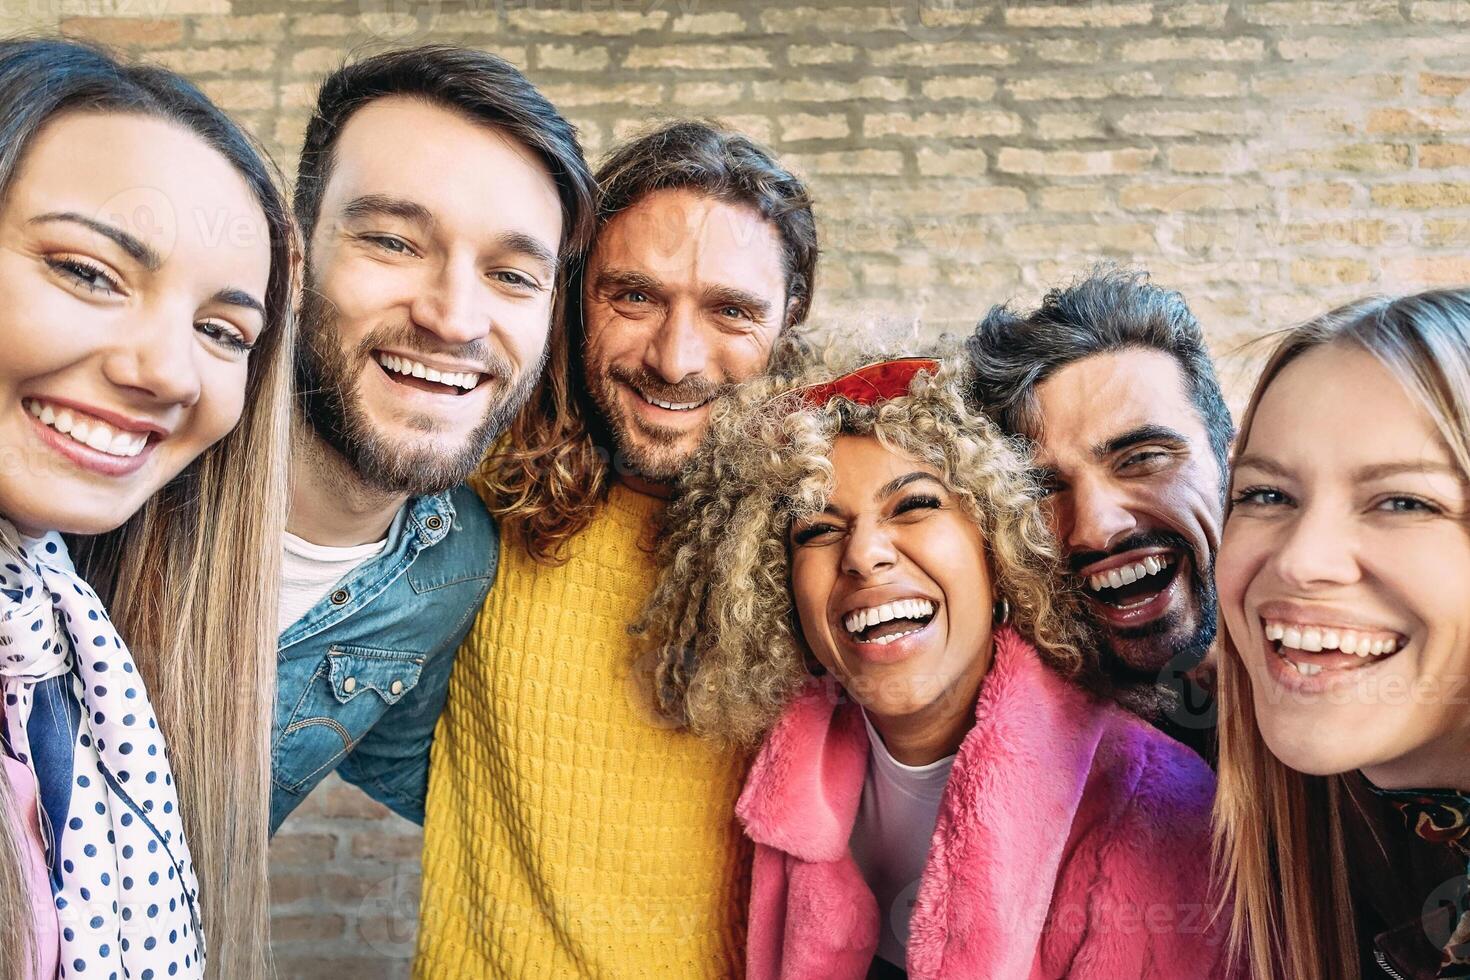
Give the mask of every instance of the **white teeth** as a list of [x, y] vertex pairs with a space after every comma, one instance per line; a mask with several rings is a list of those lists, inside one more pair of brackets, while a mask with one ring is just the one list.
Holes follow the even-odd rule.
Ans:
[[1305, 676], [1310, 676], [1319, 673], [1323, 669], [1320, 665], [1296, 662], [1292, 662], [1298, 673]]
[[125, 457], [136, 457], [148, 443], [147, 433], [122, 432], [97, 419], [76, 415], [70, 410], [64, 408], [58, 411], [50, 405], [35, 399], [27, 399], [24, 404], [26, 410], [44, 424], [95, 450], [114, 456]]
[[1352, 631], [1326, 627], [1288, 625], [1278, 622], [1267, 622], [1264, 627], [1267, 640], [1280, 642], [1283, 648], [1299, 649], [1310, 652], [1335, 651], [1364, 658], [1371, 656], [1380, 656], [1398, 650], [1398, 640], [1391, 638], [1371, 638]]
[[1108, 588], [1116, 588], [1139, 581], [1148, 576], [1156, 574], [1169, 565], [1164, 556], [1149, 556], [1140, 562], [1088, 576], [1089, 587], [1095, 592]]
[[658, 407], [674, 411], [689, 411], [703, 406], [706, 402], [676, 403], [671, 403], [659, 400], [645, 394], [643, 394], [644, 399]]
[[385, 368], [394, 372], [468, 390], [472, 389], [480, 383], [481, 375], [477, 372], [446, 372], [431, 368], [424, 364], [394, 355], [380, 354], [377, 361]]
[[932, 615], [935, 606], [928, 600], [914, 599], [896, 601], [855, 611], [844, 617], [844, 625], [850, 633], [857, 634], [871, 626], [898, 618], [919, 619]]

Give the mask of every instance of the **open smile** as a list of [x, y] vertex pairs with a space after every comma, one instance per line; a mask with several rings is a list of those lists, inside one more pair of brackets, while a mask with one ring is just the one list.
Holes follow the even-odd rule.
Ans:
[[1182, 551], [1153, 549], [1117, 556], [1084, 568], [1080, 576], [1092, 605], [1104, 620], [1118, 628], [1136, 627], [1149, 623], [1165, 614], [1171, 606], [1178, 591], [1187, 556]]
[[890, 664], [902, 660], [917, 650], [928, 634], [938, 616], [940, 603], [924, 597], [911, 597], [852, 610], [842, 616], [836, 631], [863, 659]]
[[697, 401], [677, 402], [656, 398], [633, 385], [625, 383], [624, 385], [643, 405], [658, 409], [664, 412], [678, 414], [685, 414], [694, 412], [710, 404], [714, 399], [713, 395]]
[[389, 380], [399, 385], [430, 393], [460, 397], [477, 388], [489, 375], [482, 372], [471, 370], [454, 370], [433, 366], [421, 361], [383, 351], [376, 351], [373, 358]]
[[1316, 689], [1355, 672], [1373, 668], [1400, 653], [1407, 646], [1408, 638], [1398, 632], [1352, 625], [1308, 622], [1267, 618], [1261, 626], [1269, 669], [1273, 677], [1287, 686], [1300, 689]]
[[87, 410], [74, 403], [36, 397], [22, 399], [22, 406], [31, 418], [40, 440], [82, 468], [106, 476], [124, 476], [135, 472], [143, 466], [155, 445], [168, 435], [161, 427], [147, 423], [131, 423], [109, 413], [109, 418], [101, 418], [99, 410]]

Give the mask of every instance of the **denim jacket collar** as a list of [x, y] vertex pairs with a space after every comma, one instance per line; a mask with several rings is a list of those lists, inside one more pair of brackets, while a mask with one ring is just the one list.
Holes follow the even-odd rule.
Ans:
[[394, 520], [383, 552], [354, 571], [328, 596], [324, 598], [278, 638], [278, 655], [284, 655], [288, 648], [319, 633], [355, 613], [390, 585], [404, 569], [411, 565], [419, 553], [443, 540], [452, 528], [456, 514], [450, 491], [410, 498], [405, 504], [406, 512], [402, 521]]

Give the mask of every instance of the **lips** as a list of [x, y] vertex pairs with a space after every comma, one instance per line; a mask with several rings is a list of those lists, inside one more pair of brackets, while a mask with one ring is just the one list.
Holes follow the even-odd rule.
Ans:
[[1120, 629], [1142, 626], [1162, 616], [1168, 611], [1186, 578], [1186, 563], [1189, 559], [1186, 551], [1156, 547], [1122, 553], [1084, 567], [1078, 574], [1094, 612], [1110, 626]]
[[1322, 683], [1330, 682], [1332, 675], [1344, 675], [1371, 668], [1397, 655], [1408, 643], [1407, 637], [1394, 631], [1351, 624], [1265, 618], [1261, 625], [1262, 638], [1273, 673], [1299, 687], [1299, 679], [1316, 678], [1323, 674]]

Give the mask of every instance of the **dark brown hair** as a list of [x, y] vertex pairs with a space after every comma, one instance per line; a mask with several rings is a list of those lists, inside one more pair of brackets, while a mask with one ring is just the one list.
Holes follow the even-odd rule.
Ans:
[[[491, 509], [507, 533], [539, 561], [560, 561], [562, 546], [589, 524], [609, 485], [609, 453], [597, 440], [597, 413], [588, 396], [583, 376], [582, 265], [579, 261], [568, 285], [565, 308], [572, 371], [564, 377], [549, 371], [527, 409], [510, 428], [506, 449], [493, 457], [480, 475]], [[770, 152], [746, 136], [705, 122], [680, 120], [653, 130], [619, 147], [596, 174], [599, 191], [594, 237], [617, 215], [656, 191], [690, 189], [722, 202], [754, 209], [776, 228], [781, 242], [787, 295], [785, 331], [804, 322], [809, 311], [818, 255], [816, 227], [809, 193], [801, 180], [778, 164]], [[792, 341], [789, 331], [777, 345], [783, 348]]]

